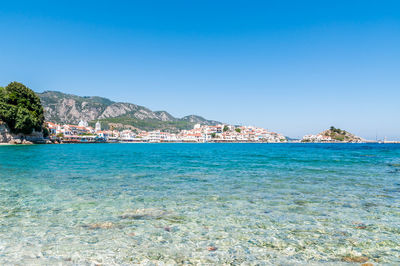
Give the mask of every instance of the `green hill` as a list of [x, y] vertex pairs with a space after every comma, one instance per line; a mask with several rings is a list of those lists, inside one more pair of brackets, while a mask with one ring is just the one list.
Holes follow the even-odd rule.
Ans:
[[116, 128], [132, 127], [143, 130], [155, 130], [157, 129], [172, 132], [176, 132], [183, 129], [191, 129], [195, 123], [214, 125], [221, 122], [205, 119], [201, 116], [191, 115], [180, 118], [176, 118], [165, 111], [153, 111], [145, 107], [130, 103], [116, 102], [105, 98], [94, 96], [80, 96], [54, 91], [46, 91], [37, 94], [40, 98], [44, 108], [44, 112], [46, 121], [50, 121], [58, 123], [71, 124], [77, 124], [82, 120], [87, 121], [92, 124], [100, 120], [105, 128], [111, 127]]

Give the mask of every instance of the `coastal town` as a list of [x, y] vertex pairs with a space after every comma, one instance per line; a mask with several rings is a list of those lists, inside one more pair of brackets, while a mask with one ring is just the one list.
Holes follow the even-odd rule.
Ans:
[[[209, 120], [197, 115], [191, 115], [180, 118], [174, 117], [165, 111], [152, 111], [145, 107], [133, 104], [120, 102], [114, 102], [106, 98], [96, 97], [84, 97], [52, 91], [37, 94], [21, 83], [12, 82], [5, 87], [0, 87], [0, 144], [41, 144], [64, 143], [175, 143], [183, 142], [196, 143], [352, 143], [398, 143], [400, 141], [383, 139], [367, 140], [342, 129], [332, 126], [328, 129], [316, 134], [310, 134], [296, 138], [290, 138], [263, 128], [254, 126], [231, 125], [213, 120]], [[26, 99], [30, 99], [29, 103]]]
[[99, 143], [106, 142], [113, 143], [120, 142], [124, 143], [135, 142], [141, 143], [182, 142], [198, 143], [215, 142], [245, 142], [280, 143], [287, 142], [286, 137], [277, 133], [268, 131], [267, 129], [251, 126], [236, 126], [223, 124], [213, 125], [207, 125], [195, 124], [192, 130], [182, 130], [178, 133], [171, 133], [158, 130], [151, 131], [147, 131], [136, 129], [122, 129], [124, 130], [110, 129], [106, 130], [102, 128], [101, 122], [97, 121], [94, 128], [88, 125], [86, 121], [81, 120], [78, 125], [63, 125], [50, 122], [45, 122], [49, 131], [49, 137], [52, 142], [67, 143]]

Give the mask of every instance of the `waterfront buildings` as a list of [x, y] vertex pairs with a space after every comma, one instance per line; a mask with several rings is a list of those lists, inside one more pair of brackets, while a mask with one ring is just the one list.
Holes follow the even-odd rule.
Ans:
[[213, 126], [197, 124], [190, 130], [183, 130], [176, 134], [157, 130], [146, 132], [148, 131], [131, 130], [125, 129], [121, 131], [115, 130], [101, 130], [101, 125], [99, 121], [95, 124], [95, 130], [82, 120], [78, 125], [61, 125], [50, 122], [46, 123], [52, 138], [59, 138], [60, 141], [73, 139], [75, 141], [81, 139], [85, 141], [90, 140], [94, 141], [99, 139], [110, 142], [149, 142], [153, 143], [166, 142], [192, 142], [196, 143], [215, 142], [261, 142], [274, 143], [287, 142], [286, 138], [282, 135], [262, 128], [251, 126], [235, 126], [223, 124]]

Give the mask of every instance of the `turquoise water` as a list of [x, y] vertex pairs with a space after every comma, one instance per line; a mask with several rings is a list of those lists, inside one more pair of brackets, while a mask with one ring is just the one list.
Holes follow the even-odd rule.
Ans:
[[75, 144], [65, 145], [0, 146], [0, 264], [60, 264], [65, 265], [88, 264], [147, 264], [163, 262], [167, 264], [283, 264], [348, 264], [365, 261], [377, 264], [400, 264], [400, 145], [332, 144]]

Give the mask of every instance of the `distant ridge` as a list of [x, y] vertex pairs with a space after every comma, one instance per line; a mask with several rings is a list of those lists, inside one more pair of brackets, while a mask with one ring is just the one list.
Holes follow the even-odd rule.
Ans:
[[213, 125], [221, 123], [213, 120], [208, 120], [200, 116], [194, 115], [189, 115], [182, 118], [176, 118], [165, 111], [153, 111], [143, 106], [130, 103], [116, 102], [106, 98], [95, 96], [80, 96], [64, 93], [57, 91], [46, 91], [42, 93], [37, 93], [44, 108], [46, 121], [68, 124], [78, 124], [81, 120], [93, 123], [99, 119], [106, 128], [111, 126], [115, 128], [135, 128], [145, 130], [154, 130], [158, 129], [171, 132], [175, 132], [184, 129], [191, 129], [193, 125], [198, 123], [208, 125]]

